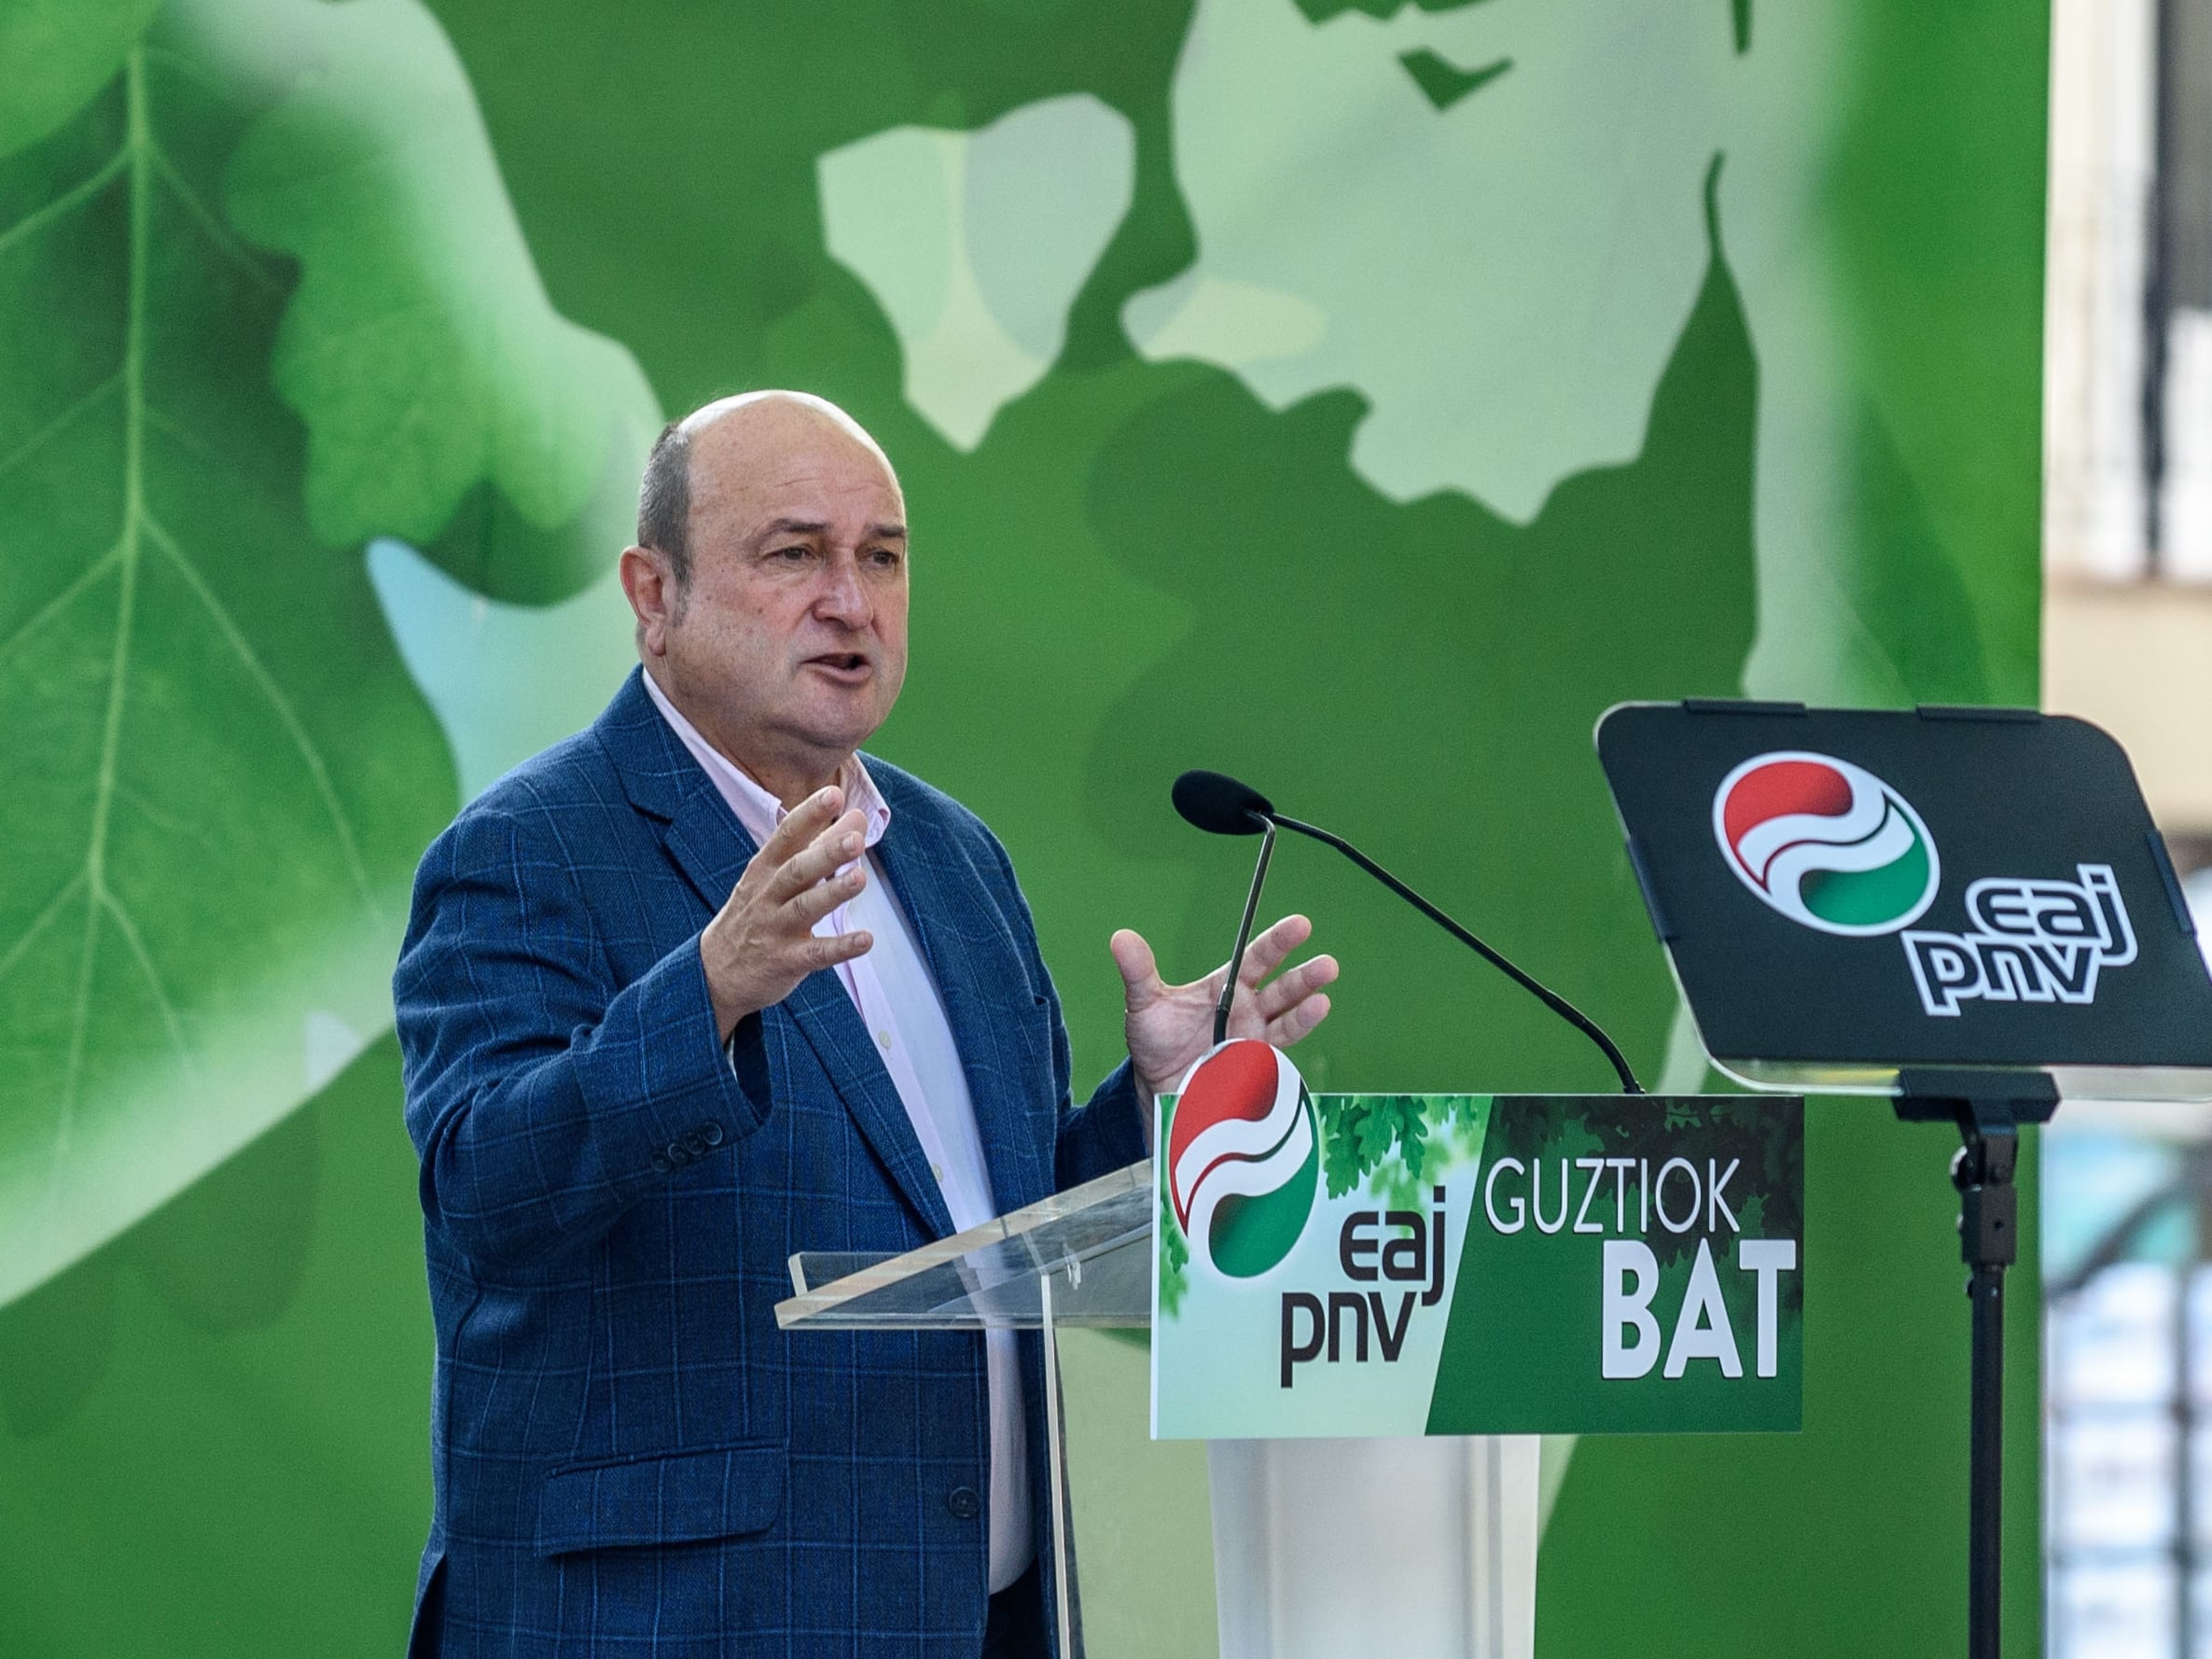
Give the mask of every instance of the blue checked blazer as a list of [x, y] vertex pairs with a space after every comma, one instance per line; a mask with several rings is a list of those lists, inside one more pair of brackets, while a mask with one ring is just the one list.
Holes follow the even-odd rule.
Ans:
[[[697, 941], [755, 851], [714, 786], [653, 706], [634, 671], [593, 727], [523, 764], [466, 808], [423, 858], [395, 987], [409, 1130], [417, 1150], [437, 1347], [432, 1428], [436, 1507], [417, 1587], [416, 1652], [480, 1655], [976, 1655], [987, 1616], [988, 1415], [982, 1341], [976, 1333], [782, 1333], [772, 1319], [795, 1250], [904, 1251], [953, 1230], [897, 1090], [834, 971], [822, 971], [738, 1030], [734, 1067], [718, 1041]], [[1009, 1210], [1144, 1156], [1134, 1091], [1126, 1064], [1077, 1109], [1060, 1008], [1006, 852], [975, 816], [913, 777], [873, 759], [869, 769], [895, 816], [876, 852], [938, 982], [967, 1075], [998, 1206]], [[1041, 1361], [1031, 1340], [1023, 1363], [1038, 1546], [1050, 1596]]]

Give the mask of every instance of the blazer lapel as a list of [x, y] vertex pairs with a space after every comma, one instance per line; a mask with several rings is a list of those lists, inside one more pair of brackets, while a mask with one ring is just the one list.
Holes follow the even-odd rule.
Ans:
[[931, 1173], [909, 1115], [856, 1010], [833, 969], [811, 973], [782, 1004], [812, 1046], [865, 1136], [892, 1175], [899, 1190], [925, 1220], [933, 1238], [948, 1237], [954, 1230], [940, 1188]]
[[[994, 963], [959, 922], [981, 915], [973, 873], [954, 850], [930, 838], [909, 817], [897, 817], [874, 849], [935, 978], [969, 1090], [996, 1206], [1001, 1213], [1050, 1195], [1056, 1186], [1040, 1154], [1034, 1116], [1022, 1088], [1035, 1070], [1018, 1035], [1022, 1023], [1036, 1018], [1024, 980], [1003, 958]], [[1012, 957], [1012, 942], [995, 929], [990, 942], [1005, 944], [1004, 957]]]
[[[602, 732], [634, 806], [666, 822], [663, 843], [674, 861], [711, 911], [719, 911], [757, 850], [716, 789], [651, 703], [635, 672], [601, 719]], [[951, 1218], [899, 1095], [834, 969], [812, 972], [780, 1005], [804, 1036], [869, 1143], [934, 1237], [953, 1233]]]
[[676, 807], [662, 839], [674, 860], [712, 911], [719, 912], [757, 849], [703, 774], [699, 789], [689, 794]]

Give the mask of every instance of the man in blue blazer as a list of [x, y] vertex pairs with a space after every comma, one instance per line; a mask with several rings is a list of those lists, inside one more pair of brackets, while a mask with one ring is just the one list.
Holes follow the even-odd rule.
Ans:
[[[998, 1333], [779, 1333], [772, 1317], [795, 1250], [902, 1251], [1143, 1157], [1149, 1099], [1203, 1053], [1220, 978], [1164, 985], [1144, 940], [1124, 929], [1110, 943], [1125, 983], [1130, 1059], [1078, 1108], [1060, 1007], [1005, 849], [957, 802], [857, 748], [890, 712], [906, 670], [907, 527], [897, 478], [874, 440], [831, 404], [775, 392], [715, 403], [664, 432], [646, 469], [638, 543], [621, 555], [642, 662], [591, 728], [527, 762], [470, 804], [424, 856], [395, 987], [438, 1347], [431, 1424], [437, 1505], [418, 1582], [414, 1652], [451, 1655], [1030, 1654], [1049, 1652], [1038, 1346]], [[1293, 1043], [1325, 1016], [1335, 963], [1320, 955], [1266, 980], [1311, 931], [1290, 916], [1253, 941], [1235, 1031]]]

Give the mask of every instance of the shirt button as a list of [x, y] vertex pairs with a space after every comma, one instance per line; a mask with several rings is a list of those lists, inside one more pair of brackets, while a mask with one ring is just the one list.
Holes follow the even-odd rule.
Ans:
[[931, 1167], [933, 1178], [941, 1185], [944, 1178], [944, 1173], [941, 1164], [932, 1163]]
[[976, 1491], [970, 1487], [961, 1486], [952, 1490], [947, 1496], [947, 1506], [953, 1517], [964, 1521], [975, 1519], [981, 1512], [981, 1500]]
[[891, 1038], [888, 1032], [879, 1031], [875, 1035], [880, 1046], [887, 1053], [891, 1046]]

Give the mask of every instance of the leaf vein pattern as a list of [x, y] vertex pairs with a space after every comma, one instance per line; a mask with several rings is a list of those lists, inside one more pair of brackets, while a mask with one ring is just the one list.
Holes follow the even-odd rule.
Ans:
[[143, 425], [145, 330], [150, 265], [147, 234], [150, 223], [149, 139], [143, 52], [133, 49], [125, 65], [128, 136], [123, 153], [129, 163], [128, 272], [123, 364], [124, 466], [123, 523], [117, 546], [119, 574], [115, 635], [84, 870], [86, 917], [48, 1182], [47, 1209], [49, 1223], [62, 1197], [62, 1178], [71, 1142], [83, 1062], [105, 888], [104, 858], [117, 770], [135, 602], [139, 524], [143, 496]]
[[126, 146], [82, 181], [0, 231], [0, 253], [53, 221], [63, 216], [94, 198], [131, 162], [131, 149]]
[[152, 514], [142, 510], [141, 521], [147, 541], [165, 555], [202, 604], [278, 718], [310, 774], [333, 825], [351, 875], [372, 915], [377, 912], [373, 890], [349, 819], [336, 793], [325, 758], [299, 718], [292, 702], [185, 551]]
[[4, 640], [0, 640], [0, 664], [4, 664], [20, 646], [31, 639], [83, 592], [104, 577], [121, 561], [121, 549], [118, 543], [87, 567], [63, 589], [21, 623]]
[[149, 141], [150, 153], [160, 177], [216, 249], [266, 293], [278, 294], [282, 286], [267, 271], [260, 260], [226, 228], [158, 145]]
[[103, 397], [118, 386], [121, 377], [119, 370], [102, 381], [7, 454], [0, 457], [0, 477], [4, 477], [26, 460], [46, 443], [64, 430]]
[[147, 423], [181, 448], [190, 453], [212, 468], [217, 469], [236, 477], [241, 469], [231, 458], [223, 454], [197, 434], [171, 418], [155, 406], [148, 404], [144, 412]]
[[127, 944], [154, 997], [182, 1070], [190, 1080], [195, 1069], [185, 1039], [180, 1016], [131, 915], [118, 899], [109, 892], [103, 897], [104, 906]]
[[85, 882], [85, 871], [80, 867], [47, 904], [5, 953], [0, 953], [0, 979], [4, 979], [39, 936], [66, 907]]
[[119, 804], [129, 807], [154, 829], [165, 835], [190, 839], [210, 856], [220, 857], [225, 849], [201, 827], [162, 808], [142, 791], [118, 779], [116, 788], [116, 799]]

